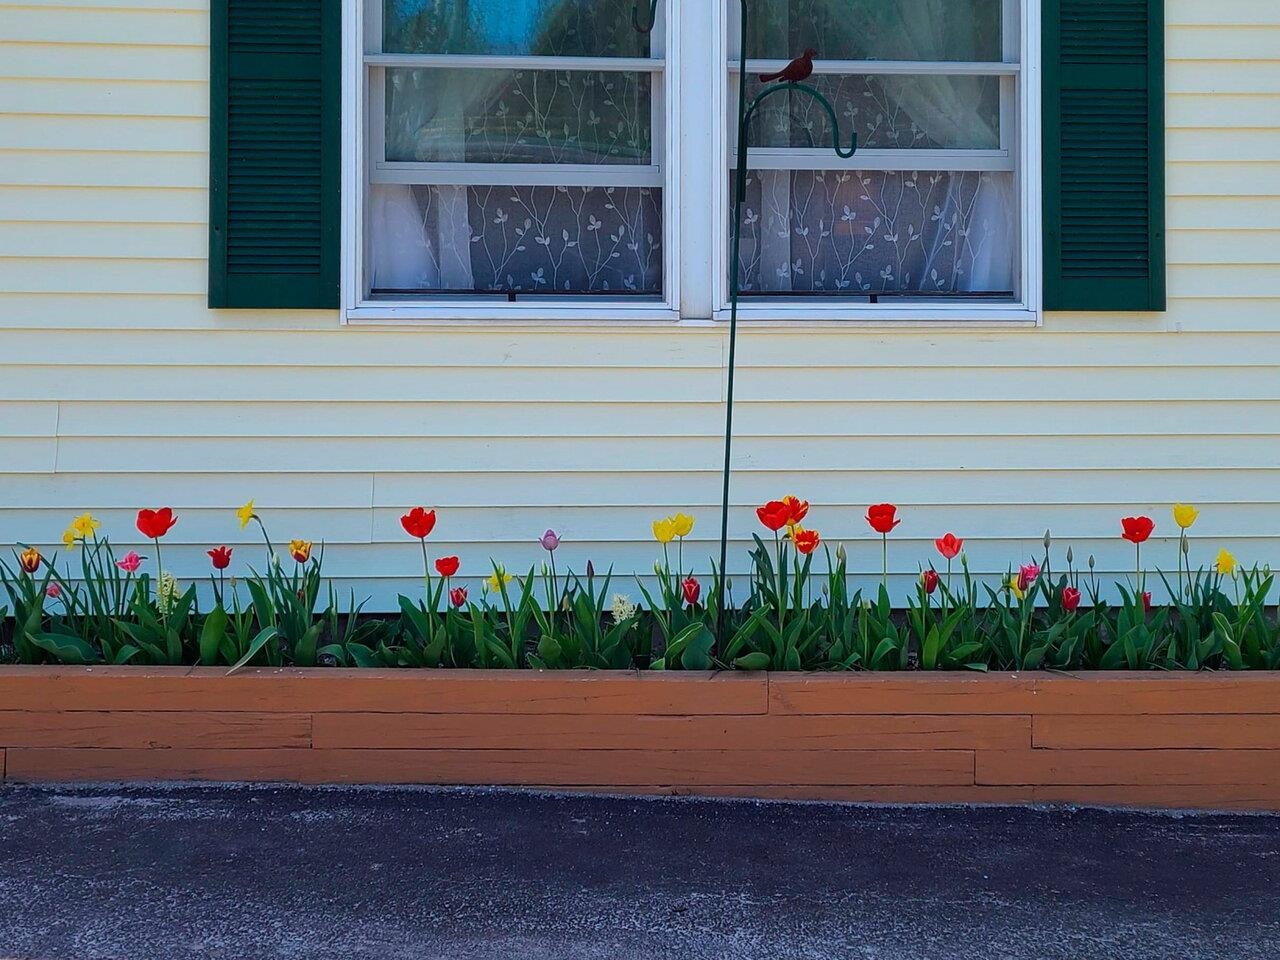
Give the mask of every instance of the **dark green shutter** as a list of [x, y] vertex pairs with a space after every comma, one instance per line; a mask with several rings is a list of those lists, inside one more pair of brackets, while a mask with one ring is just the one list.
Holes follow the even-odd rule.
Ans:
[[209, 306], [235, 308], [337, 308], [339, 304], [341, 0], [211, 0], [210, 211]]
[[1164, 0], [1043, 0], [1043, 112], [1045, 308], [1049, 310], [1144, 311], [1165, 309], [1164, 82]]

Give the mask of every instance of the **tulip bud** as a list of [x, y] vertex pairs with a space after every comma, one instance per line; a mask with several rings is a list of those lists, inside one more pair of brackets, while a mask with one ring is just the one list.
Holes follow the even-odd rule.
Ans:
[[1184, 555], [1189, 555], [1189, 541], [1185, 534], [1184, 534], [1181, 539], [1180, 545], [1181, 551]]
[[588, 560], [586, 566], [586, 574], [588, 578], [593, 578], [595, 573], [593, 564], [591, 560]]
[[1091, 553], [1088, 558], [1088, 565], [1091, 571], [1095, 566], [1095, 558]]
[[847, 553], [843, 543], [842, 543], [837, 546], [836, 553], [836, 557], [839, 563], [844, 564], [847, 559]]
[[1073, 553], [1072, 549], [1069, 545], [1066, 552], [1066, 560], [1069, 565], [1073, 562]]
[[1051, 541], [1051, 534], [1049, 529], [1046, 529], [1043, 539], [1043, 544], [1046, 550], [1050, 549]]

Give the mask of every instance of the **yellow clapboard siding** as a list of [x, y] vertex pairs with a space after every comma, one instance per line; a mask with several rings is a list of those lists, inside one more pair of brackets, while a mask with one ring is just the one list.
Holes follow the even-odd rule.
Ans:
[[[430, 402], [275, 402], [267, 406], [249, 402], [136, 401], [132, 402], [61, 402], [53, 415], [53, 404], [0, 403], [0, 424], [25, 422], [31, 406], [44, 410], [36, 436], [57, 434], [63, 437], [94, 437], [109, 427], [114, 436], [163, 437], [174, 435], [173, 423], [181, 423], [183, 436], [232, 438], [357, 437], [506, 437], [526, 416], [536, 422], [542, 437], [629, 435], [649, 421], [649, 403], [579, 403], [543, 400], [534, 408], [516, 402], [434, 401]], [[747, 402], [738, 409], [738, 436], [781, 437], [798, 431], [808, 438], [914, 435], [925, 422], [937, 434], [1025, 437], [1029, 425], [1006, 418], [1002, 401], [957, 401], [940, 406], [924, 401], [821, 403]], [[1161, 435], [1177, 437], [1222, 433], [1268, 436], [1280, 422], [1280, 400], [1244, 405], [1227, 401], [1153, 401], [1151, 415], [1161, 423]], [[1124, 403], [1055, 400], [1038, 403], [1034, 432], [1040, 436], [1129, 436], [1133, 432]], [[687, 437], [718, 437], [723, 431], [723, 409], [719, 403], [668, 403], [664, 435]]]
[[[1261, 93], [1232, 94], [1199, 92], [1166, 95], [1166, 122], [1170, 130], [1185, 128], [1274, 128], [1280, 125], [1280, 100], [1273, 96]], [[1230, 65], [1224, 65], [1222, 69], [1230, 69]]]
[[1238, 25], [1201, 25], [1171, 24], [1166, 33], [1166, 57], [1171, 60], [1230, 60], [1273, 59], [1280, 46], [1280, 26]]
[[17, 113], [0, 115], [0, 142], [9, 150], [32, 150], [151, 152], [205, 152], [208, 147], [208, 125], [206, 120], [198, 118], [172, 117], [153, 118], [68, 115], [39, 115]]
[[200, 224], [136, 223], [85, 223], [12, 222], [0, 219], [0, 257], [81, 258], [112, 258], [126, 245], [136, 259], [202, 259], [208, 256], [208, 228]]
[[180, 4], [166, 4], [161, 8], [148, 9], [131, 6], [112, 9], [104, 4], [96, 7], [81, 4], [77, 1], [73, 3], [29, 5], [6, 4], [3, 8], [3, 36], [7, 41], [34, 44], [53, 44], [69, 42], [132, 45], [179, 45], [207, 47], [209, 39], [209, 19], [207, 8], [173, 9]]
[[207, 183], [208, 163], [205, 153], [118, 151], [0, 150], [0, 182], [15, 185], [54, 185], [124, 187], [198, 188]]
[[1213, 3], [1207, 3], [1202, 0], [1166, 0], [1166, 23], [1172, 26], [1182, 25], [1219, 27], [1224, 26], [1280, 26], [1276, 5], [1271, 0], [1217, 0]]
[[210, 73], [207, 49], [199, 45], [116, 44], [63, 42], [59, 43], [21, 44], [6, 42], [0, 35], [0, 75], [12, 78], [30, 79], [43, 78], [58, 80], [175, 81], [206, 82]]
[[85, 223], [90, 222], [135, 223], [185, 223], [207, 229], [207, 191], [205, 187], [181, 189], [151, 186], [102, 188], [58, 184], [37, 186], [0, 186], [0, 221]]

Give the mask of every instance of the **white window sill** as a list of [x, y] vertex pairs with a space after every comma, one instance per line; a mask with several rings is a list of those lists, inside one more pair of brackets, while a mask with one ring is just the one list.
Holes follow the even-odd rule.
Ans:
[[[1041, 313], [1021, 305], [998, 305], [946, 306], [917, 304], [879, 305], [854, 304], [844, 305], [781, 304], [775, 303], [739, 304], [738, 322], [755, 327], [768, 326], [840, 327], [853, 328], [977, 328], [1036, 327], [1041, 324]], [[731, 311], [726, 307], [715, 312], [714, 319], [718, 322], [729, 323]]]
[[[345, 310], [342, 321], [348, 325], [402, 327], [425, 326], [584, 328], [698, 327], [703, 329], [729, 326], [730, 310], [718, 309], [712, 319], [682, 318], [677, 310], [665, 304], [636, 305], [602, 302], [589, 304], [562, 302], [531, 304], [403, 304], [366, 302]], [[972, 307], [832, 305], [816, 306], [771, 303], [739, 306], [739, 324], [751, 328], [939, 329], [1034, 328], [1041, 324], [1041, 314], [1023, 307]]]
[[678, 311], [668, 305], [660, 303], [638, 305], [604, 301], [586, 303], [561, 301], [532, 304], [470, 303], [403, 304], [368, 302], [345, 309], [343, 319], [349, 325], [416, 326], [449, 326], [480, 323], [500, 325], [560, 325], [566, 327], [636, 325], [670, 325], [681, 321]]

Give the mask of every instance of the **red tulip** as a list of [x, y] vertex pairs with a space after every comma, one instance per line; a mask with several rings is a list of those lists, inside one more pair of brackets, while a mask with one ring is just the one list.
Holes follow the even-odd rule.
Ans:
[[1078, 608], [1081, 601], [1081, 592], [1076, 588], [1069, 586], [1063, 588], [1061, 599], [1061, 603], [1062, 609], [1066, 612], [1073, 612]]
[[772, 500], [757, 509], [757, 515], [764, 526], [772, 531], [777, 532], [789, 523], [792, 511], [790, 507], [782, 501]]
[[870, 526], [878, 533], [885, 535], [900, 523], [901, 519], [896, 519], [896, 505], [884, 503], [870, 506], [866, 515], [866, 519]]
[[944, 559], [951, 560], [955, 558], [961, 551], [964, 542], [962, 538], [958, 538], [952, 533], [947, 533], [942, 537], [935, 540], [935, 547]]
[[1141, 596], [1143, 608], [1145, 613], [1149, 613], [1152, 608], [1152, 594], [1149, 592], [1143, 592]]
[[165, 536], [177, 522], [177, 518], [173, 516], [172, 508], [165, 507], [158, 510], [143, 509], [139, 511], [136, 522], [137, 528], [146, 538], [155, 540]]
[[939, 577], [934, 569], [931, 567], [924, 570], [921, 576], [921, 581], [926, 594], [932, 594], [937, 588], [939, 584]]
[[696, 604], [700, 595], [700, 584], [692, 575], [683, 581], [681, 585], [685, 602], [691, 605]]
[[228, 568], [230, 564], [232, 556], [232, 549], [225, 546], [221, 546], [215, 549], [207, 551], [212, 563], [213, 568], [217, 570], [224, 570]]
[[803, 555], [810, 555], [820, 545], [820, 536], [817, 530], [797, 528], [792, 535], [792, 539], [797, 551]]
[[468, 593], [466, 587], [457, 587], [449, 590], [449, 595], [450, 603], [456, 608], [460, 608], [466, 604]]
[[446, 578], [454, 576], [458, 572], [460, 565], [460, 561], [457, 556], [439, 557], [435, 562], [435, 567], [437, 571], [441, 576]]
[[1155, 524], [1151, 518], [1143, 516], [1127, 517], [1122, 519], [1122, 538], [1136, 544], [1141, 544], [1149, 538], [1154, 529]]
[[400, 518], [401, 525], [410, 536], [420, 539], [425, 539], [432, 531], [436, 522], [436, 514], [434, 510], [429, 511], [419, 505]]

